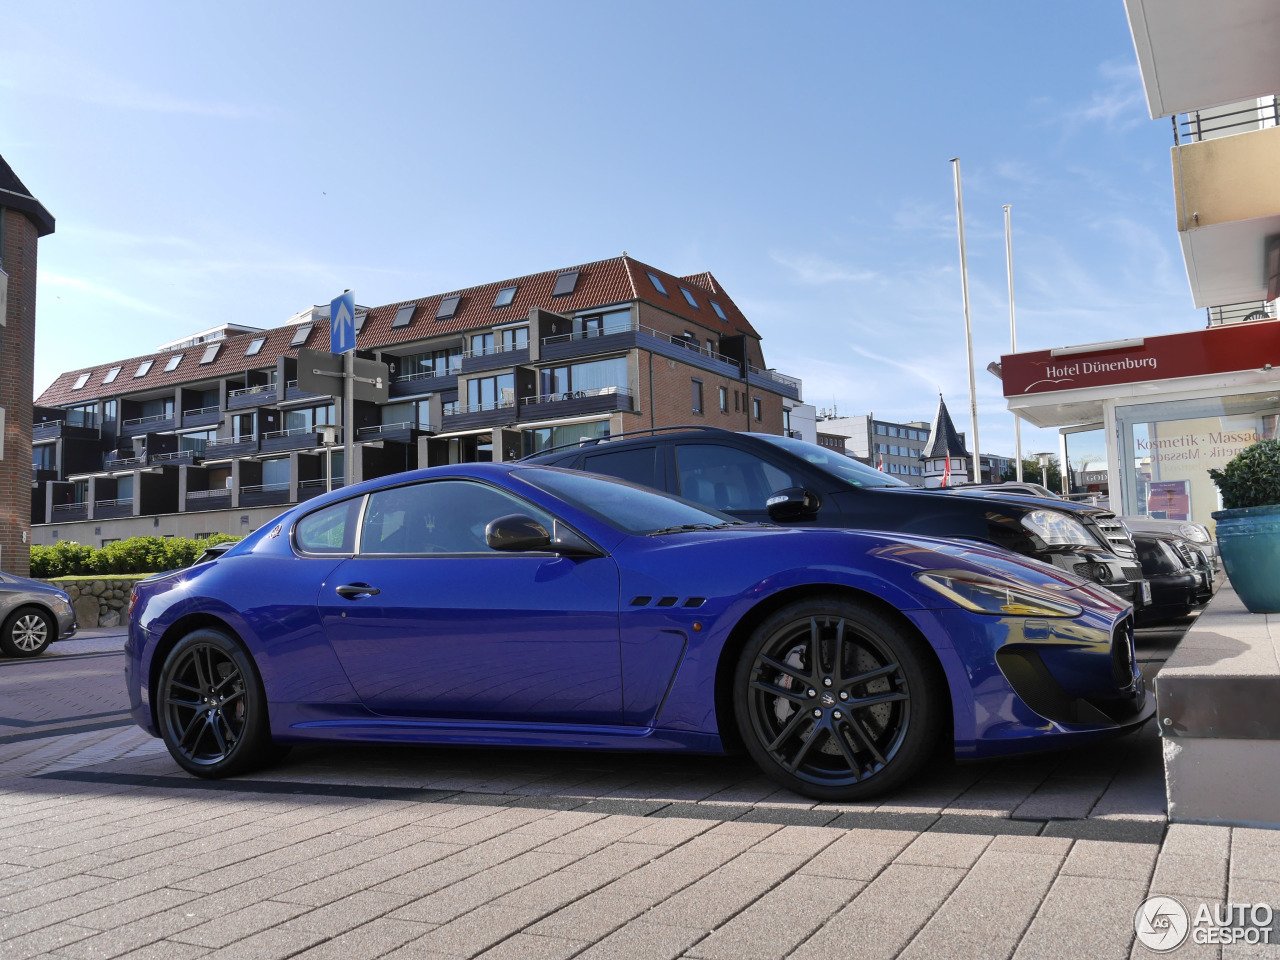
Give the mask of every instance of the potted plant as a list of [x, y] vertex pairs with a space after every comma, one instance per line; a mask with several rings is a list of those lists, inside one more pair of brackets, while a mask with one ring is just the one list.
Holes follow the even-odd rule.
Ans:
[[1257, 442], [1243, 450], [1221, 470], [1211, 469], [1208, 473], [1221, 492], [1224, 509], [1211, 515], [1218, 523], [1216, 532], [1224, 565], [1230, 581], [1246, 607], [1253, 613], [1280, 613], [1280, 440], [1270, 439]]

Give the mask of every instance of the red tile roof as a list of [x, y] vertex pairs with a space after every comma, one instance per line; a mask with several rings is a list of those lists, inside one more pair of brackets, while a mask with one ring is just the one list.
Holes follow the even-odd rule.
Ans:
[[[676, 315], [731, 334], [743, 334], [759, 339], [757, 332], [709, 272], [681, 278], [623, 256], [371, 308], [356, 341], [359, 349], [367, 350], [523, 320], [534, 306], [563, 314], [640, 299]], [[213, 363], [201, 367], [199, 360], [208, 344], [198, 344], [179, 351], [157, 352], [62, 373], [36, 400], [37, 405], [58, 406], [230, 375], [273, 365], [279, 355], [297, 356], [289, 344], [299, 325], [294, 324], [226, 338]], [[552, 292], [559, 274], [573, 269], [580, 271], [573, 293], [553, 299]], [[392, 330], [390, 326], [400, 306], [417, 303], [410, 325]], [[453, 296], [462, 298], [450, 319], [435, 320], [441, 300]], [[493, 304], [499, 290], [514, 285], [518, 288], [510, 306], [495, 308]], [[324, 324], [317, 324], [305, 346], [323, 350]], [[254, 357], [244, 356], [250, 341], [263, 336], [267, 341]], [[156, 362], [145, 377], [134, 379], [134, 371], [148, 358]], [[668, 291], [666, 297], [656, 291], [646, 273], [657, 274]], [[185, 354], [175, 371], [166, 372], [163, 365], [178, 352]], [[721, 322], [707, 302], [711, 294], [729, 319]], [[122, 368], [114, 383], [103, 384], [102, 379], [115, 365]], [[678, 287], [689, 288], [700, 308], [690, 307]], [[82, 390], [71, 389], [81, 373], [92, 374]]]

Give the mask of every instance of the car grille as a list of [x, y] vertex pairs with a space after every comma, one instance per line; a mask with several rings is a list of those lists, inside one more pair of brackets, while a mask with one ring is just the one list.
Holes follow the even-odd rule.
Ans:
[[1116, 624], [1112, 632], [1111, 655], [1114, 679], [1121, 687], [1127, 687], [1132, 682], [1135, 657], [1133, 625], [1132, 620], [1127, 617]]
[[1182, 541], [1174, 541], [1174, 547], [1186, 567], [1194, 570], [1197, 566], [1197, 561], [1194, 553], [1189, 545]]
[[1142, 579], [1142, 571], [1140, 566], [1136, 565], [1125, 564], [1121, 567], [1124, 576], [1127, 581], [1136, 581]]
[[1128, 559], [1137, 558], [1136, 549], [1130, 534], [1123, 524], [1113, 513], [1096, 514], [1093, 518], [1110, 549], [1117, 556]]

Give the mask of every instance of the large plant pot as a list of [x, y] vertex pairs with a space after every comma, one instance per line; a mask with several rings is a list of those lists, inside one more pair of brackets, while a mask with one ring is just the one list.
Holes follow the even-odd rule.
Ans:
[[1254, 613], [1280, 613], [1280, 505], [1264, 506], [1223, 510], [1211, 514], [1217, 524], [1216, 534], [1224, 566], [1232, 585], [1247, 608]]

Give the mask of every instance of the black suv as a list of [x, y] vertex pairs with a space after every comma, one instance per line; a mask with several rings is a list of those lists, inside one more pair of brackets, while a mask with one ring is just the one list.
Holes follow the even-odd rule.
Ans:
[[1040, 560], [1103, 585], [1139, 608], [1150, 601], [1132, 539], [1119, 519], [1104, 510], [1060, 500], [1044, 500], [974, 488], [918, 488], [848, 457], [798, 439], [759, 433], [737, 433], [715, 428], [675, 427], [586, 441], [533, 455], [524, 460], [603, 474], [668, 492], [746, 521], [886, 530], [991, 543]]

